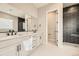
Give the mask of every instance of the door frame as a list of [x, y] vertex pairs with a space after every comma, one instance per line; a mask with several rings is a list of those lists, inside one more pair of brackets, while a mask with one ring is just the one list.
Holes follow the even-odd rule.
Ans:
[[[54, 13], [56, 17], [55, 18], [55, 28], [56, 26], [55, 31], [55, 36], [56, 34], [55, 39], [57, 46], [58, 44], [57, 43], [57, 39], [58, 33], [57, 35], [58, 31], [58, 27], [57, 29], [58, 25], [58, 22], [57, 24], [58, 20], [58, 11], [56, 9], [55, 11], [47, 12], [50, 13]], [[49, 37], [48, 40], [49, 42]], [[49, 16], [48, 15], [48, 17], [49, 17]], [[52, 18], [52, 20], [53, 20], [53, 19]], [[49, 29], [48, 30], [49, 32]], [[53, 40], [53, 39], [52, 38], [52, 40]]]
[[[57, 12], [57, 23], [58, 21], [58, 10], [56, 9], [54, 10], [48, 10], [46, 13], [46, 44], [48, 44], [48, 13], [51, 12]], [[58, 37], [56, 34], [56, 38], [57, 42], [58, 40], [57, 36]], [[57, 26], [58, 28], [58, 25]], [[57, 30], [58, 30], [58, 29], [57, 28]], [[58, 43], [57, 44], [58, 46]]]

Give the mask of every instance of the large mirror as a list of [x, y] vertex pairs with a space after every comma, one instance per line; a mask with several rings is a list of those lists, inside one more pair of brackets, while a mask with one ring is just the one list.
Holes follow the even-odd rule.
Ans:
[[0, 33], [4, 33], [9, 32], [9, 30], [13, 31], [12, 30], [16, 32], [26, 32], [24, 31], [28, 32], [26, 31], [30, 32], [35, 31], [33, 32], [37, 31], [37, 19], [35, 17], [31, 16], [27, 15], [29, 16], [25, 16], [25, 18], [17, 16], [15, 16], [2, 12], [0, 12]]
[[0, 18], [0, 32], [6, 32], [12, 29], [13, 29], [13, 20], [4, 18]]

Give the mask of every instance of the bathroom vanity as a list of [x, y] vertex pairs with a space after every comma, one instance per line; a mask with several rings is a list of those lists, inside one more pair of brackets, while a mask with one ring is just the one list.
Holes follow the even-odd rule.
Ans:
[[[32, 52], [34, 50], [41, 45], [41, 41], [42, 43], [40, 36], [36, 33], [31, 33], [25, 32], [25, 34], [23, 33], [24, 34], [19, 34], [11, 36], [1, 37], [0, 40], [0, 56], [23, 56], [30, 55]], [[25, 43], [24, 44], [24, 42], [25, 42]]]
[[[41, 42], [42, 42], [41, 39], [40, 35], [37, 34], [38, 27], [37, 24], [37, 18], [34, 17], [30, 15], [24, 15], [25, 17], [14, 16], [6, 13], [4, 12], [0, 12], [0, 56], [15, 56], [26, 55], [24, 56], [29, 55], [33, 52], [32, 51], [36, 49], [36, 47], [40, 46]], [[15, 34], [16, 32], [16, 36]]]

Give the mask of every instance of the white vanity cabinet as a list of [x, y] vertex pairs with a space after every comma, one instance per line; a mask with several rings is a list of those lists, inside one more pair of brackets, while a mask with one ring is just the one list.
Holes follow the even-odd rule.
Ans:
[[29, 55], [31, 51], [30, 50], [32, 46], [30, 48], [31, 43], [30, 36], [26, 37], [22, 37], [19, 39], [22, 39], [21, 44], [20, 42], [21, 47], [19, 48], [21, 48], [18, 53], [20, 57], [21, 56], [25, 56]]
[[36, 48], [40, 46], [41, 42], [40, 36], [37, 34], [33, 33], [32, 35], [27, 35], [13, 36], [9, 36], [5, 38], [2, 38], [0, 41], [0, 56], [27, 56], [31, 54]]
[[40, 46], [41, 42], [40, 36], [36, 34], [36, 35], [31, 36], [27, 39], [29, 40], [24, 40], [28, 42], [27, 43], [25, 49], [24, 48], [24, 44], [22, 42], [21, 47], [22, 48], [20, 54], [20, 55], [25, 56], [31, 55], [31, 54], [36, 48]]
[[[19, 56], [20, 54], [21, 46], [20, 46], [23, 40], [24, 40], [23, 37], [25, 36], [15, 37], [14, 35], [14, 39], [12, 35], [12, 37], [8, 37], [8, 39], [6, 36], [5, 40], [1, 40], [0, 43], [0, 56]], [[26, 35], [26, 37], [27, 37], [27, 36]], [[2, 37], [2, 39], [3, 39], [3, 38]], [[27, 40], [27, 39], [26, 38], [26, 40]]]
[[0, 41], [0, 56], [17, 56], [17, 45], [18, 45], [16, 40], [14, 39], [8, 39], [10, 40], [6, 40]]
[[32, 43], [32, 47], [33, 49], [36, 48], [41, 44], [41, 40], [39, 35], [35, 35], [34, 37], [33, 35]]
[[9, 47], [1, 48], [0, 51], [0, 56], [17, 56], [17, 47], [15, 46], [7, 46]]

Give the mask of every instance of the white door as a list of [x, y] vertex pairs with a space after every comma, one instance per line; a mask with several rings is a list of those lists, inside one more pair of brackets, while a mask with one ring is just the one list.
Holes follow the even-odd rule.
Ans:
[[54, 12], [49, 12], [48, 15], [48, 40], [54, 43], [56, 43], [57, 39], [56, 41], [57, 37], [57, 12], [56, 11]]

